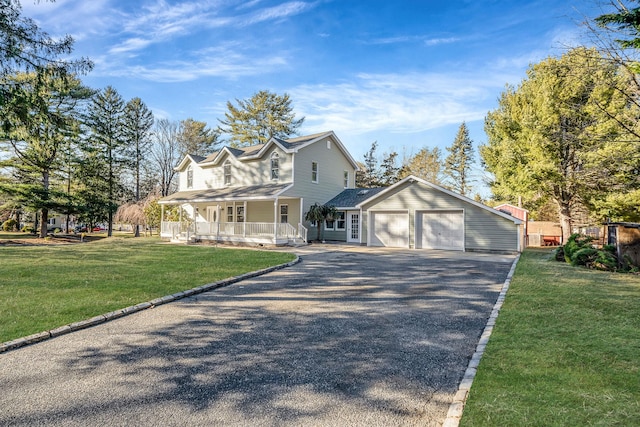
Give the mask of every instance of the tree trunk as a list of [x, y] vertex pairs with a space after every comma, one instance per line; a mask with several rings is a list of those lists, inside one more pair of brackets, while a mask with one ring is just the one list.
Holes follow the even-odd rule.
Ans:
[[565, 244], [568, 240], [572, 233], [572, 219], [571, 215], [570, 206], [568, 203], [560, 203], [559, 209], [559, 213], [561, 225], [562, 235], [562, 244]]
[[48, 209], [46, 208], [42, 208], [41, 212], [40, 223], [40, 228], [39, 237], [44, 239], [47, 235], [48, 229]]

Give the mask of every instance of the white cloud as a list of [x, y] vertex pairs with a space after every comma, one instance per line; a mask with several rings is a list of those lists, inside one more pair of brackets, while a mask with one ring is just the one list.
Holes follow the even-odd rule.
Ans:
[[458, 74], [413, 73], [409, 74], [359, 74], [351, 83], [308, 85], [299, 86], [289, 91], [295, 102], [295, 109], [302, 116], [306, 116], [305, 127], [312, 131], [332, 129], [338, 132], [352, 135], [378, 131], [404, 133], [412, 133], [421, 132], [464, 121], [481, 120], [494, 103], [496, 90], [504, 86], [503, 76], [484, 78], [474, 73]]

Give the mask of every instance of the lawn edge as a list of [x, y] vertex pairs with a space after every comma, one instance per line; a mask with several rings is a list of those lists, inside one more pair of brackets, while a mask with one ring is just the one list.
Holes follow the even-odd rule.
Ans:
[[477, 369], [495, 325], [499, 312], [503, 304], [518, 262], [522, 254], [518, 254], [512, 263], [511, 267], [503, 284], [502, 288], [478, 342], [475, 352], [470, 360], [453, 400], [449, 407], [445, 421], [441, 427], [458, 427], [463, 414], [464, 407], [477, 371]]
[[273, 266], [214, 282], [173, 294], [161, 297], [145, 302], [76, 322], [6, 342], [0, 343], [0, 354], [23, 347], [73, 332], [91, 327], [132, 314], [137, 312], [198, 294], [230, 285], [246, 279], [257, 277], [274, 271], [290, 267], [300, 262], [300, 257], [296, 254], [294, 260], [289, 262]]

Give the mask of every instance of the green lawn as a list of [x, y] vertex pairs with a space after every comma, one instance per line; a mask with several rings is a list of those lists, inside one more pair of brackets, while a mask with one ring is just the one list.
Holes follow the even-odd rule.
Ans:
[[481, 362], [464, 411], [460, 426], [640, 426], [640, 276], [592, 271], [551, 261], [549, 250], [526, 250], [520, 259], [504, 304]]
[[[193, 246], [161, 244], [158, 238], [112, 238], [83, 244], [32, 246], [0, 246], [0, 343], [60, 326], [163, 296], [248, 272], [294, 260], [294, 255], [279, 252], [215, 248], [211, 246]], [[9, 238], [2, 234], [0, 238]]]

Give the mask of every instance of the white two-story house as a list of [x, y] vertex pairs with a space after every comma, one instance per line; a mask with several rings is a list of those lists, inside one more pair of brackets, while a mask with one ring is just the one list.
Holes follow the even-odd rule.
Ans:
[[161, 236], [165, 238], [176, 238], [276, 244], [285, 244], [294, 240], [307, 241], [307, 229], [303, 220], [310, 206], [316, 203], [323, 204], [345, 189], [354, 187], [357, 164], [333, 131], [284, 140], [275, 138], [264, 144], [240, 148], [225, 147], [205, 158], [188, 154], [176, 168], [179, 173], [179, 191], [160, 200], [161, 205], [181, 205], [186, 216], [175, 222], [162, 221]]
[[[273, 138], [268, 143], [238, 149], [226, 147], [205, 158], [187, 155], [176, 168], [179, 173], [179, 191], [160, 200], [163, 210], [161, 233], [162, 238], [189, 240], [193, 239], [280, 245], [315, 237], [318, 225], [304, 221], [305, 214], [313, 204], [335, 206], [338, 215], [323, 224], [323, 238], [350, 243], [403, 248], [516, 252], [523, 248], [519, 230], [523, 221], [506, 213], [498, 211], [466, 197], [416, 177], [410, 176], [386, 188], [355, 189], [356, 162], [333, 131], [284, 140]], [[183, 213], [178, 221], [165, 221], [164, 208], [168, 205], [179, 205]]]

